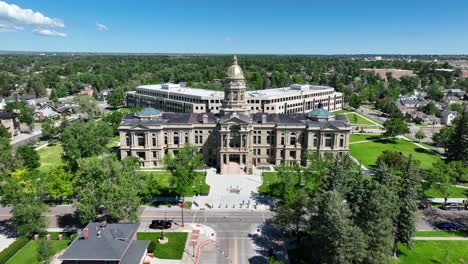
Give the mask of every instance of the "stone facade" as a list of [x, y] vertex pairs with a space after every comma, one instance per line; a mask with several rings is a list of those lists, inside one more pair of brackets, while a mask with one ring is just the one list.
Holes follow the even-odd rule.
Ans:
[[235, 60], [234, 64], [228, 69], [228, 77], [225, 82], [225, 97], [220, 114], [209, 113], [162, 113], [158, 110], [149, 108], [138, 113], [125, 116], [119, 128], [121, 146], [120, 151], [121, 157], [134, 156], [140, 158], [140, 165], [144, 167], [163, 167], [163, 158], [167, 153], [175, 154], [187, 143], [198, 146], [206, 164], [216, 168], [219, 173], [251, 173], [253, 166], [263, 164], [298, 163], [306, 166], [307, 160], [305, 155], [309, 152], [323, 153], [328, 152], [339, 153], [348, 151], [350, 127], [344, 115], [334, 115], [320, 106], [309, 113], [282, 114], [260, 113], [250, 113], [250, 109], [245, 96], [245, 80], [241, 69]]

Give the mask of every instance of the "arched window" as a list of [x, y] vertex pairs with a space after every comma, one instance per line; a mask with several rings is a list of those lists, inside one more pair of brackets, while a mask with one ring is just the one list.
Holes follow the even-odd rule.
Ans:
[[168, 143], [168, 133], [166, 132], [164, 132], [164, 144], [167, 145]]
[[296, 143], [296, 132], [295, 134], [294, 132], [290, 134], [290, 145], [295, 145]]
[[178, 132], [174, 132], [173, 135], [173, 143], [177, 145], [179, 144], [179, 134]]
[[240, 147], [240, 128], [238, 125], [234, 125], [229, 128], [230, 132], [230, 137], [229, 146], [232, 147], [236, 147], [236, 148]]

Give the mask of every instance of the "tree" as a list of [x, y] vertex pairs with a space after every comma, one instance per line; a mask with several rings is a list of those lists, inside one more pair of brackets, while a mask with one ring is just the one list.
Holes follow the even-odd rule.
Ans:
[[422, 129], [419, 129], [415, 134], [416, 140], [417, 138], [420, 143], [422, 139], [426, 138], [426, 135]]
[[10, 143], [10, 139], [5, 137], [0, 137], [0, 174], [5, 173], [5, 174], [9, 172], [14, 168], [13, 164], [13, 160], [12, 149]]
[[6, 129], [3, 125], [4, 124], [0, 124], [0, 137], [8, 138], [8, 140], [11, 136], [11, 135], [10, 131]]
[[74, 103], [77, 105], [77, 109], [80, 114], [85, 114], [92, 118], [99, 115], [100, 113], [97, 100], [90, 96], [86, 95], [78, 95], [74, 97]]
[[39, 263], [49, 263], [50, 260], [55, 253], [55, 251], [50, 241], [42, 239], [39, 242], [38, 248], [37, 251], [37, 259]]
[[405, 121], [399, 118], [393, 118], [386, 120], [383, 124], [385, 131], [384, 136], [394, 138], [399, 135], [409, 133], [409, 128]]
[[21, 235], [30, 237], [37, 233], [43, 233], [46, 227], [47, 221], [44, 214], [48, 209], [46, 205], [42, 202], [47, 191], [46, 181], [44, 175], [37, 171], [30, 171], [23, 169], [11, 173], [2, 179], [1, 186], [1, 198], [0, 203], [4, 206], [10, 205], [13, 206], [12, 213], [12, 221], [16, 227], [17, 232]]
[[306, 211], [306, 207], [309, 201], [309, 197], [305, 189], [303, 188], [298, 189], [293, 186], [288, 186], [287, 189], [284, 201], [280, 204], [278, 206], [276, 214], [273, 220], [274, 223], [288, 230], [293, 230], [294, 234], [298, 234], [301, 229], [300, 227], [305, 225], [307, 212]]
[[414, 237], [415, 233], [416, 216], [418, 195], [420, 190], [420, 171], [417, 167], [411, 154], [404, 168], [398, 194], [397, 213], [393, 223], [393, 236], [394, 240], [393, 247], [393, 256], [397, 258], [398, 247], [398, 243], [402, 243], [408, 247], [411, 247], [412, 238]]
[[379, 165], [383, 163], [388, 167], [392, 169], [393, 170], [400, 170], [402, 169], [404, 164], [406, 163], [407, 159], [401, 152], [399, 152], [392, 150], [384, 150], [381, 155], [377, 158], [377, 164]]
[[342, 195], [337, 191], [324, 191], [318, 198], [317, 206], [318, 212], [312, 223], [313, 229], [312, 234], [314, 237], [314, 242], [317, 246], [313, 247], [315, 258], [313, 258], [314, 263], [360, 263], [364, 258], [366, 253], [365, 248], [364, 236], [360, 229], [354, 226], [350, 219], [351, 212]]
[[125, 92], [124, 89], [120, 88], [117, 88], [109, 95], [107, 101], [111, 106], [116, 107], [124, 105]]
[[439, 86], [435, 82], [428, 87], [427, 94], [427, 98], [437, 101], [438, 101], [444, 97], [443, 93]]
[[103, 120], [111, 125], [114, 129], [115, 130], [117, 129], [119, 125], [122, 120], [122, 115], [123, 117], [124, 113], [120, 111], [113, 111], [108, 113], [104, 116]]
[[110, 141], [113, 134], [112, 128], [103, 121], [98, 121], [86, 123], [78, 121], [67, 126], [64, 131], [62, 137], [62, 143], [64, 151], [62, 158], [69, 165], [71, 170], [75, 171], [77, 168], [79, 158], [86, 158], [101, 154], [107, 150], [106, 146]]
[[196, 146], [187, 144], [180, 150], [179, 150], [175, 156], [169, 154], [165, 155], [164, 160], [165, 165], [171, 172], [175, 179], [176, 190], [180, 195], [184, 197], [188, 190], [192, 185], [196, 175], [195, 169], [203, 164], [203, 157]]
[[443, 127], [437, 132], [432, 135], [432, 139], [436, 145], [440, 147], [444, 147], [445, 151], [443, 152], [447, 152], [447, 148], [449, 144], [451, 137], [451, 136], [453, 133], [453, 127]]
[[34, 110], [31, 108], [27, 106], [27, 102], [25, 101], [11, 101], [6, 104], [5, 109], [8, 112], [19, 112], [18, 119], [20, 122], [26, 124], [31, 130], [34, 126]]
[[450, 136], [450, 141], [449, 139], [447, 147], [446, 156], [448, 161], [456, 161], [458, 160], [464, 162], [466, 165], [468, 162], [468, 109], [465, 103], [463, 110], [459, 112], [458, 116], [455, 119], [452, 123], [453, 131]]
[[65, 198], [70, 197], [73, 193], [73, 187], [72, 182], [73, 178], [71, 173], [63, 166], [58, 166], [50, 169], [47, 176], [48, 192], [48, 196], [54, 199], [59, 199], [61, 200]]
[[430, 102], [424, 106], [423, 105], [422, 110], [425, 114], [429, 115], [433, 115], [437, 113], [438, 111], [438, 109], [434, 103], [434, 102], [430, 101], [432, 102]]
[[351, 184], [352, 178], [348, 176], [353, 175], [354, 167], [354, 163], [351, 158], [347, 155], [336, 155], [333, 159], [329, 166], [326, 174], [323, 178], [319, 186], [319, 191], [337, 191], [344, 195], [348, 192]]
[[350, 106], [356, 109], [360, 107], [362, 102], [361, 96], [360, 96], [356, 94], [352, 94], [352, 95], [348, 97], [348, 102], [349, 106]]
[[31, 146], [25, 145], [24, 145], [17, 148], [15, 155], [16, 160], [24, 167], [30, 169], [34, 169], [40, 167], [40, 157], [36, 150]]
[[454, 104], [450, 104], [450, 109], [451, 111], [455, 111], [460, 112], [463, 108], [462, 104], [456, 103], [452, 103]]
[[106, 156], [102, 157], [93, 157], [79, 160], [79, 168], [74, 179], [73, 184], [78, 200], [77, 206], [80, 214], [81, 221], [85, 223], [98, 217], [101, 211], [103, 211], [103, 216], [109, 218], [114, 221], [124, 220], [135, 221], [138, 219], [137, 212], [141, 202], [138, 194], [142, 186], [141, 177], [137, 171], [139, 167], [135, 158], [127, 158], [121, 161], [117, 160], [115, 156]]
[[42, 134], [46, 137], [50, 139], [56, 138], [58, 136], [60, 132], [58, 127], [56, 126], [55, 121], [49, 118], [48, 118], [44, 120], [41, 126]]
[[457, 171], [454, 171], [453, 168], [447, 165], [444, 161], [440, 160], [434, 163], [432, 168], [428, 172], [426, 180], [430, 186], [432, 186], [441, 193], [444, 199], [446, 204], [448, 197], [453, 193], [453, 186], [457, 177]]

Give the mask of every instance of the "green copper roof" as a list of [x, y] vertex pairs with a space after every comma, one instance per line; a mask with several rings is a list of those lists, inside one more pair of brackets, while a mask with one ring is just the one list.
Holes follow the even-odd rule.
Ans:
[[318, 109], [314, 109], [314, 110], [309, 112], [308, 115], [311, 116], [332, 116], [333, 114], [326, 110], [322, 108], [316, 108]]
[[152, 116], [161, 115], [161, 111], [158, 110], [153, 108], [146, 108], [142, 110], [135, 114], [138, 116]]

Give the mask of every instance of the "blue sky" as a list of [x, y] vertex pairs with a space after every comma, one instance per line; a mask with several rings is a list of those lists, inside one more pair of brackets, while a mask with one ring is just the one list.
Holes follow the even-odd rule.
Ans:
[[468, 0], [435, 1], [410, 0], [376, 1], [353, 0], [341, 1], [293, 1], [220, 0], [216, 1], [191, 0], [146, 1], [70, 0], [0, 0], [0, 50], [90, 52], [147, 52], [170, 53], [243, 53], [292, 54], [457, 54], [468, 54]]

